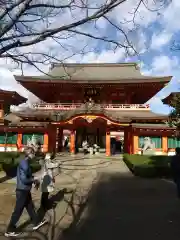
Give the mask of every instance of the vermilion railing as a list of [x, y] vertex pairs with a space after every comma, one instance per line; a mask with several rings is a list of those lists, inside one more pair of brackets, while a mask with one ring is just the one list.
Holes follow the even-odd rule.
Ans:
[[108, 109], [149, 109], [149, 105], [137, 104], [107, 104], [103, 106], [105, 107], [103, 108]]
[[[55, 103], [53, 104], [34, 104], [31, 106], [35, 109], [42, 110], [73, 110], [78, 108], [82, 106], [83, 105], [78, 103], [70, 104], [65, 103], [59, 104]], [[126, 110], [124, 109], [129, 110], [127, 109], [132, 110], [144, 110], [149, 109], [149, 105], [137, 104], [98, 104], [105, 110]]]

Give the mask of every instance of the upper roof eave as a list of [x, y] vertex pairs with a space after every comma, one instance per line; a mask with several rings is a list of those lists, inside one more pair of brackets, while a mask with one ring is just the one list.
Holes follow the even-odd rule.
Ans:
[[58, 83], [73, 83], [71, 82], [78, 83], [119, 83], [126, 83], [145, 82], [165, 82], [165, 83], [169, 82], [172, 78], [172, 76], [161, 76], [156, 77], [142, 76], [138, 78], [122, 78], [111, 80], [105, 80], [101, 79], [97, 80], [93, 79], [89, 80], [83, 79], [84, 80], [72, 79], [66, 79], [58, 77], [42, 76], [22, 76], [14, 75], [15, 79], [19, 82], [21, 83], [28, 82], [36, 82], [36, 83], [40, 82], [49, 83], [47, 82]]

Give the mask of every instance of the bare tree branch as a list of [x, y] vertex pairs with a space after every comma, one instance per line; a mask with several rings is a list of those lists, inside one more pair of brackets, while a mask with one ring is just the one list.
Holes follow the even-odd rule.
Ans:
[[[2, 10], [2, 13], [0, 15], [0, 20], [2, 20], [6, 15], [7, 13], [8, 15], [8, 11], [9, 12], [13, 9], [18, 6], [22, 3], [24, 2], [24, 0], [21, 0], [14, 2], [14, 4], [13, 4], [9, 7], [7, 6], [3, 12]], [[6, 5], [6, 1], [4, 1], [4, 5]]]
[[129, 48], [131, 46], [126, 45], [128, 46], [119, 43], [116, 41], [115, 40], [106, 38], [105, 36], [103, 37], [94, 36], [94, 35], [87, 33], [76, 30], [69, 30], [69, 32], [72, 32], [80, 35], [84, 35], [84, 36], [98, 40], [103, 40], [101, 41], [109, 42], [121, 47], [125, 48]]
[[[40, 63], [44, 64], [48, 64], [52, 61], [57, 61], [64, 62], [68, 55], [71, 57], [80, 52], [83, 54], [88, 45], [90, 40], [95, 42], [102, 41], [108, 44], [113, 49], [122, 48], [128, 54], [131, 50], [136, 54], [138, 54], [136, 47], [130, 39], [122, 24], [110, 17], [111, 11], [124, 4], [128, 0], [100, 0], [96, 2], [89, 0], [70, 0], [63, 3], [57, 0], [16, 0], [12, 1], [2, 0], [0, 2], [0, 58], [9, 58], [16, 63], [25, 64], [29, 64], [35, 66]], [[130, 10], [133, 18], [123, 23], [125, 24], [131, 22], [135, 24], [135, 18], [141, 5], [150, 11], [157, 11], [165, 6], [169, 3], [169, 0], [156, 0], [157, 8], [149, 7], [148, 2], [151, 0], [137, 0], [136, 7], [128, 10], [128, 14]], [[112, 35], [112, 38], [101, 33], [97, 25], [97, 20], [101, 18], [118, 32], [123, 36], [119, 39]], [[47, 50], [43, 52], [44, 49], [39, 50], [39, 45], [44, 42], [49, 43], [49, 53]], [[81, 50], [74, 42], [74, 41], [79, 38], [87, 42], [83, 42]], [[55, 49], [59, 45], [60, 46], [59, 55]], [[33, 46], [38, 45], [37, 49], [33, 50]], [[60, 60], [61, 50], [64, 54]]]
[[[20, 18], [26, 10], [28, 8], [29, 4], [32, 0], [28, 0], [26, 1], [22, 1], [25, 2], [20, 5], [22, 5], [18, 12], [17, 13], [14, 17], [10, 17], [10, 21], [8, 21], [8, 22], [5, 26], [4, 28], [3, 26], [0, 32], [0, 38], [10, 30], [11, 30], [16, 23], [16, 20]], [[9, 14], [9, 11], [8, 12]]]

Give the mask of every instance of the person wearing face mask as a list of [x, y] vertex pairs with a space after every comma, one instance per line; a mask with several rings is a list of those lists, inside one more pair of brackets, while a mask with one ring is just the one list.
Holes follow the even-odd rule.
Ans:
[[23, 211], [25, 207], [27, 211], [34, 226], [33, 225], [33, 230], [37, 230], [38, 229], [48, 221], [44, 220], [40, 221], [38, 216], [35, 210], [34, 205], [32, 200], [31, 191], [32, 185], [38, 185], [38, 180], [33, 177], [30, 166], [30, 160], [33, 159], [34, 155], [34, 150], [31, 148], [27, 148], [25, 151], [25, 158], [20, 161], [18, 166], [17, 169], [17, 175], [16, 196], [16, 202], [15, 207], [5, 234], [6, 237], [16, 237], [21, 233], [17, 231], [16, 226], [16, 225], [20, 218], [23, 212]]

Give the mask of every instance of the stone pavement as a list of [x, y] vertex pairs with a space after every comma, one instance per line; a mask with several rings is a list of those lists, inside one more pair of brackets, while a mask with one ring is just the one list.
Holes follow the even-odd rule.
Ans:
[[[50, 240], [63, 240], [67, 239], [76, 240], [117, 239], [125, 239], [154, 240], [179, 239], [180, 235], [180, 202], [176, 198], [174, 185], [163, 180], [153, 179], [142, 179], [132, 176], [122, 161], [114, 158], [114, 160], [103, 157], [95, 157], [91, 158], [82, 156], [73, 157], [65, 156], [59, 159], [62, 163], [61, 173], [56, 179], [57, 190], [53, 198], [57, 206], [48, 212], [49, 224], [45, 226], [37, 232], [32, 233], [27, 230], [19, 239]], [[4, 240], [3, 234], [8, 218], [11, 213], [15, 199], [13, 194], [14, 184], [10, 183], [0, 183], [0, 233], [1, 231], [0, 239]], [[38, 192], [34, 192], [33, 197], [38, 207], [40, 194]], [[22, 221], [27, 220], [27, 215], [24, 214]], [[61, 190], [62, 188], [67, 188], [64, 195]]]
[[[69, 191], [70, 193], [66, 193], [66, 198], [71, 198], [72, 193], [71, 192], [75, 190], [76, 194], [75, 198], [78, 202], [82, 200], [86, 196], [89, 189], [94, 181], [95, 181], [99, 171], [102, 169], [107, 169], [108, 166], [110, 166], [112, 161], [109, 159], [105, 158], [102, 155], [97, 158], [96, 156], [90, 157], [89, 155], [85, 156], [81, 154], [73, 156], [67, 155], [59, 156], [57, 160], [61, 162], [60, 174], [56, 176], [56, 191], [52, 194], [56, 196], [59, 194], [63, 188], [67, 188], [67, 192]], [[7, 225], [15, 203], [15, 187], [16, 179], [15, 178], [4, 181], [0, 185], [0, 223], [2, 226], [0, 229], [0, 231], [4, 231], [6, 225]], [[60, 204], [57, 205], [55, 213], [60, 215], [59, 216], [63, 215], [68, 205], [67, 200], [63, 199]], [[33, 189], [32, 193], [33, 195], [33, 199], [37, 208], [38, 208], [41, 193]], [[25, 211], [22, 217], [20, 223], [21, 224], [27, 220], [28, 216]], [[62, 226], [66, 226], [65, 222], [64, 220]], [[4, 179], [4, 175], [1, 175], [0, 178]], [[125, 165], [122, 166], [128, 171]], [[49, 211], [50, 216], [52, 213], [52, 211]], [[70, 213], [70, 215], [70, 220], [72, 217]], [[68, 217], [66, 215], [66, 220]], [[39, 175], [40, 173], [35, 174]], [[2, 235], [0, 239], [4, 237], [2, 237]]]

